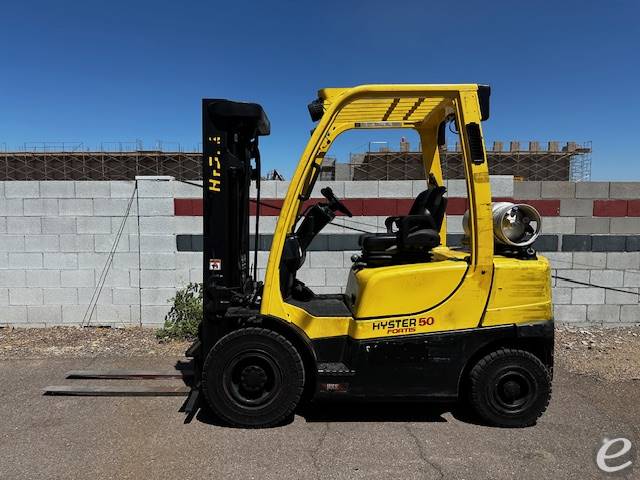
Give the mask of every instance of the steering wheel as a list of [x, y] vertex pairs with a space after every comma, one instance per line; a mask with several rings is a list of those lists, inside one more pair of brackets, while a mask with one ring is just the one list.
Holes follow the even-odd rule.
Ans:
[[329, 202], [328, 207], [333, 211], [339, 211], [345, 215], [349, 217], [353, 216], [352, 212], [337, 198], [330, 187], [326, 187], [321, 189], [321, 193]]

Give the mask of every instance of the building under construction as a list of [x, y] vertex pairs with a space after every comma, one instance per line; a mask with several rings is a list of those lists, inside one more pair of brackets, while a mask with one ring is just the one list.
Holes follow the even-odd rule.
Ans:
[[[512, 175], [519, 180], [589, 181], [591, 174], [591, 142], [581, 144], [570, 142], [563, 143], [552, 140], [543, 146], [539, 142], [531, 141], [526, 144], [526, 149], [520, 142], [512, 141], [505, 150], [503, 142], [494, 142], [492, 149], [487, 151], [490, 174], [495, 175]], [[350, 162], [345, 164], [339, 163], [332, 158], [326, 158], [322, 167], [322, 179], [327, 180], [408, 180], [424, 178], [421, 151], [411, 151], [409, 142], [401, 140], [399, 150], [393, 150], [383, 145], [379, 150], [350, 155]], [[443, 176], [448, 179], [464, 179], [464, 166], [461, 147], [457, 144], [452, 147], [441, 148], [440, 153]]]
[[[168, 151], [163, 150], [163, 144], [152, 150], [126, 146], [122, 144], [104, 145], [97, 151], [85, 150], [82, 145], [52, 144], [43, 144], [36, 147], [25, 146], [21, 151], [7, 151], [0, 148], [0, 180], [130, 180], [139, 175], [168, 175], [180, 180], [201, 180], [201, 153], [197, 151], [184, 152], [179, 145]], [[520, 142], [512, 141], [506, 150], [502, 142], [494, 142], [491, 150], [487, 151], [490, 173], [494, 175], [512, 175], [521, 180], [560, 180], [585, 181], [590, 179], [591, 169], [591, 144], [549, 142], [543, 146], [538, 142], [528, 142], [525, 149]], [[374, 152], [370, 147], [366, 153], [351, 153], [349, 163], [339, 163], [333, 158], [326, 156], [322, 166], [321, 180], [407, 180], [424, 178], [420, 151], [411, 151], [409, 142], [403, 140], [396, 151], [384, 145]], [[441, 162], [445, 178], [452, 179], [464, 178], [462, 154], [459, 144], [441, 150]], [[282, 177], [275, 171], [274, 179]]]

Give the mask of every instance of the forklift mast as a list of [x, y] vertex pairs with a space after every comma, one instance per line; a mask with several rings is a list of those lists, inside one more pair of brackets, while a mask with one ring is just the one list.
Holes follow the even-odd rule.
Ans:
[[[221, 315], [243, 295], [258, 287], [250, 272], [249, 195], [251, 180], [255, 180], [258, 191], [260, 179], [260, 159], [257, 137], [270, 134], [270, 122], [259, 104], [234, 102], [220, 99], [203, 99], [203, 273], [204, 329], [209, 321]], [[257, 200], [256, 209], [260, 206]], [[254, 166], [250, 163], [253, 158]]]

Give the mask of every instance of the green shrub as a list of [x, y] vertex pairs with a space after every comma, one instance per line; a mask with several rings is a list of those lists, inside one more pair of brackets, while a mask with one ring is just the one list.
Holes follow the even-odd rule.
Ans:
[[164, 326], [156, 332], [157, 338], [164, 339], [176, 339], [195, 338], [198, 334], [198, 328], [202, 320], [203, 312], [203, 299], [202, 284], [195, 283], [191, 283], [184, 288], [177, 291], [175, 297], [172, 298], [173, 306], [166, 316]]

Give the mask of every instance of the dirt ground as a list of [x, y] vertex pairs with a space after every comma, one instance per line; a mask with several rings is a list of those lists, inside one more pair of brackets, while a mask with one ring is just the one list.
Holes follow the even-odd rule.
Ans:
[[[154, 330], [137, 328], [118, 329], [107, 328], [55, 327], [43, 329], [22, 329], [0, 328], [0, 359], [70, 358], [103, 356], [112, 357], [125, 357], [158, 356], [162, 357], [181, 356], [190, 345], [191, 341], [161, 341], [156, 338]], [[640, 327], [608, 328], [597, 327], [579, 328], [562, 326], [556, 329], [556, 361], [561, 363], [569, 372], [587, 375], [609, 380], [640, 380]]]

